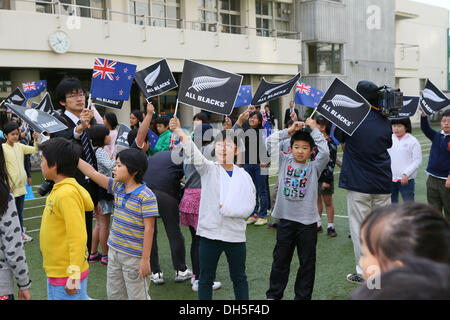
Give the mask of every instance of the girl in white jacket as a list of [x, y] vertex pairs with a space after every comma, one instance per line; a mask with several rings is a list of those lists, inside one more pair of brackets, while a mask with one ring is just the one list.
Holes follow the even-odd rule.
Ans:
[[391, 148], [388, 151], [391, 157], [392, 183], [391, 203], [398, 203], [400, 191], [403, 201], [414, 201], [415, 195], [415, 179], [417, 172], [421, 165], [422, 159], [422, 153], [420, 144], [416, 138], [411, 135], [411, 123], [409, 118], [404, 118], [400, 119], [395, 119], [391, 120], [393, 134], [392, 139], [393, 143]]
[[179, 136], [186, 157], [192, 161], [201, 177], [201, 183], [202, 187], [197, 230], [197, 234], [200, 238], [199, 252], [200, 272], [198, 295], [199, 300], [212, 300], [212, 287], [221, 253], [225, 252], [229, 265], [230, 275], [233, 285], [236, 300], [249, 300], [247, 276], [245, 272], [246, 250], [246, 219], [252, 212], [255, 206], [256, 190], [251, 178], [244, 170], [233, 164], [238, 152], [238, 146], [233, 130], [223, 130], [215, 139], [215, 161], [207, 160], [181, 128], [179, 120], [175, 116], [170, 120], [169, 128]]

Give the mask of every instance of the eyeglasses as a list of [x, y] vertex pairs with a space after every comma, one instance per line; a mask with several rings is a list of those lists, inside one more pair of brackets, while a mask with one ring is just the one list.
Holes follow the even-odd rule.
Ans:
[[65, 97], [68, 98], [76, 98], [81, 97], [81, 98], [85, 97], [85, 93], [79, 93], [77, 94], [70, 94]]

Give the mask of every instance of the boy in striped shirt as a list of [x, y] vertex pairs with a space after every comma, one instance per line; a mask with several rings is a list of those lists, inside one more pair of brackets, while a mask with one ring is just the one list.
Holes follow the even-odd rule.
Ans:
[[102, 175], [86, 162], [80, 159], [78, 167], [83, 173], [114, 196], [114, 217], [108, 241], [107, 294], [109, 300], [143, 300], [150, 299], [148, 292], [150, 269], [150, 254], [152, 243], [155, 218], [159, 215], [156, 198], [152, 191], [146, 186], [142, 179], [147, 167], [146, 155], [142, 151], [135, 149], [122, 150], [117, 156], [116, 165], [113, 171], [114, 179]]

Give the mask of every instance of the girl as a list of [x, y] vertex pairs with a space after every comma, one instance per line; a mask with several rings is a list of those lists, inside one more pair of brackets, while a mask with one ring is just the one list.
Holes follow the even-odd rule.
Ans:
[[110, 157], [110, 159], [115, 159], [117, 152], [116, 143], [118, 131], [117, 130], [118, 123], [117, 118], [115, 114], [111, 112], [106, 112], [103, 118], [100, 115], [93, 104], [92, 108], [97, 124], [104, 124], [109, 130], [110, 142], [104, 146], [104, 148]]
[[9, 178], [9, 184], [14, 196], [22, 232], [22, 241], [27, 242], [32, 241], [32, 238], [25, 233], [23, 227], [23, 212], [25, 196], [27, 192], [26, 188], [27, 176], [24, 165], [24, 155], [38, 153], [38, 139], [39, 137], [37, 133], [33, 133], [34, 142], [34, 146], [29, 146], [19, 143], [19, 127], [17, 123], [12, 121], [5, 125], [4, 130], [4, 134], [7, 142], [2, 144], [7, 169]]
[[385, 272], [395, 267], [402, 266], [406, 258], [416, 257], [429, 259], [439, 263], [450, 264], [450, 227], [448, 221], [435, 209], [425, 204], [409, 202], [401, 205], [394, 204], [377, 209], [364, 220], [361, 227], [362, 254], [359, 264], [363, 271], [363, 275], [366, 280], [375, 274]]
[[0, 147], [0, 300], [13, 300], [15, 291], [14, 284], [14, 278], [16, 279], [19, 289], [18, 296], [20, 300], [31, 300], [29, 290], [31, 282], [29, 275], [22, 239], [19, 232], [14, 232], [20, 229], [20, 223], [17, 217], [16, 207], [13, 195], [10, 191], [10, 189], [3, 150]]
[[[333, 173], [336, 162], [337, 152], [337, 146], [330, 136], [331, 130], [331, 123], [321, 115], [319, 115], [315, 119], [319, 129], [327, 141], [330, 154], [327, 166], [319, 178], [318, 191], [318, 211], [320, 220], [322, 216], [323, 204], [325, 205], [328, 220], [327, 235], [331, 237], [336, 237], [337, 235], [334, 226], [334, 205], [332, 197], [334, 190], [334, 173]], [[321, 220], [318, 221], [318, 231], [322, 232]]]
[[[113, 212], [113, 203], [114, 197], [106, 192], [104, 188], [99, 188], [99, 201], [95, 215], [96, 220], [96, 224], [93, 231], [91, 252], [89, 257], [89, 261], [91, 264], [100, 260], [102, 265], [107, 265], [108, 261], [108, 251], [107, 240], [109, 235], [110, 217]], [[112, 177], [112, 171], [115, 166], [115, 160], [112, 161], [106, 150], [106, 145], [109, 145], [111, 138], [109, 129], [104, 125], [95, 125], [90, 130], [90, 135], [97, 159], [98, 172], [108, 177]], [[99, 241], [102, 249], [102, 254], [99, 254], [97, 250], [99, 243]]]
[[421, 165], [422, 159], [422, 153], [420, 144], [416, 138], [411, 135], [411, 123], [409, 118], [404, 118], [400, 119], [395, 119], [391, 120], [393, 134], [392, 135], [393, 146], [388, 151], [391, 158], [392, 182], [392, 186], [391, 203], [397, 203], [399, 199], [399, 191], [401, 194], [404, 202], [407, 201], [414, 201], [415, 197], [415, 177], [417, 176], [417, 172]]
[[138, 129], [143, 120], [143, 113], [139, 110], [134, 110], [130, 115], [130, 128], [133, 129]]
[[147, 168], [147, 158], [144, 152], [133, 148], [124, 150], [118, 153], [116, 159], [116, 165], [113, 170], [114, 178], [108, 177], [98, 172], [86, 162], [80, 159], [78, 167], [82, 172], [109, 193], [114, 195], [114, 217], [108, 241], [107, 293], [108, 299], [115, 300], [129, 299], [134, 300], [143, 300], [150, 299], [148, 292], [150, 269], [150, 257], [155, 219], [158, 215], [156, 198], [153, 193], [143, 182], [143, 176]]
[[198, 295], [200, 300], [212, 300], [212, 288], [220, 255], [224, 250], [229, 264], [230, 276], [233, 283], [236, 300], [249, 300], [248, 285], [245, 269], [246, 250], [245, 239], [246, 224], [245, 220], [255, 207], [255, 188], [249, 175], [242, 169], [233, 164], [238, 153], [237, 142], [232, 131], [222, 131], [215, 139], [214, 151], [216, 161], [214, 162], [206, 159], [188, 136], [183, 131], [178, 119], [175, 115], [170, 121], [169, 128], [179, 136], [185, 155], [194, 165], [201, 178], [201, 192], [197, 231], [200, 243], [199, 248], [200, 273]]

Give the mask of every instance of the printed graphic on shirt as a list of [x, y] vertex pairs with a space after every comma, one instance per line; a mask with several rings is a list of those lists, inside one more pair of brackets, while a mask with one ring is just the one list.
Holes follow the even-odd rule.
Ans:
[[296, 200], [303, 199], [306, 194], [306, 186], [308, 179], [305, 177], [308, 171], [308, 167], [303, 170], [299, 168], [294, 168], [288, 164], [286, 171], [284, 183], [283, 194], [286, 198], [292, 200]]

